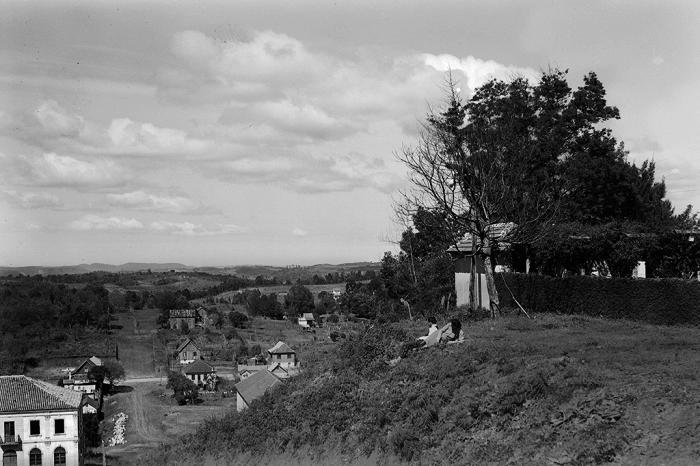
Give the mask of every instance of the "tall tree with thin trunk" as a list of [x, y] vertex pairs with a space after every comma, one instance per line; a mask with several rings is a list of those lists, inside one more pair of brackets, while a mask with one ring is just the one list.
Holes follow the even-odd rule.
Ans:
[[[555, 216], [557, 204], [555, 183], [544, 183], [550, 160], [545, 157], [537, 157], [537, 146], [529, 131], [531, 89], [525, 79], [517, 79], [510, 83], [493, 81], [478, 91], [467, 105], [462, 102], [454, 82], [450, 79], [447, 85], [448, 106], [444, 111], [437, 113], [431, 111], [414, 147], [404, 147], [398, 157], [408, 168], [413, 190], [404, 193], [398, 214], [408, 214], [421, 208], [442, 213], [453, 230], [451, 237], [456, 239], [467, 233], [475, 238], [473, 253], [483, 259], [492, 315], [499, 316], [499, 298], [494, 278], [493, 254], [503, 242], [525, 242], [534, 240], [535, 236], [541, 234], [542, 226]], [[474, 106], [498, 93], [509, 96], [511, 109], [489, 115]]]

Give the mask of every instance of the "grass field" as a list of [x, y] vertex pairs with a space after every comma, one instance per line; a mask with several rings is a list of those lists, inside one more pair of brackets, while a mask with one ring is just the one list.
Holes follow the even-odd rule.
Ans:
[[[399, 461], [426, 464], [500, 464], [557, 465], [561, 464], [694, 465], [700, 457], [700, 329], [658, 326], [577, 316], [539, 315], [535, 321], [511, 316], [497, 321], [470, 322], [466, 327], [466, 343], [413, 351], [397, 363], [386, 364], [395, 354], [390, 350], [377, 352], [375, 339], [343, 360], [354, 368], [336, 376], [324, 370], [288, 382], [290, 386], [277, 392], [278, 397], [204, 429], [191, 445], [176, 444], [168, 452], [161, 450], [150, 458], [164, 458], [170, 464], [223, 461], [229, 464], [280, 464], [281, 454], [288, 464], [391, 464]], [[252, 457], [238, 448], [241, 441], [264, 454]], [[415, 336], [422, 332], [423, 325], [406, 325]], [[318, 362], [323, 360], [322, 351], [334, 352], [324, 344], [319, 346]], [[269, 445], [295, 445], [283, 453]], [[223, 437], [228, 443], [216, 442]]]

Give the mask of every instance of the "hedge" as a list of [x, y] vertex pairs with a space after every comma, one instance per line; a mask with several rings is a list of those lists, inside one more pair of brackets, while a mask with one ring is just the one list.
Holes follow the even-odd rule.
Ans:
[[610, 318], [623, 318], [665, 325], [700, 325], [700, 282], [677, 279], [655, 279], [605, 278], [585, 276], [576, 276], [557, 278], [533, 274], [503, 273], [495, 277], [502, 308], [513, 309], [517, 307], [503, 281], [505, 281], [515, 297], [528, 312], [545, 312], [599, 316]]

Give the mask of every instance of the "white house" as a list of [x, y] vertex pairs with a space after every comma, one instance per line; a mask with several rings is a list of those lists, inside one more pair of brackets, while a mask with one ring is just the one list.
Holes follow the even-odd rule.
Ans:
[[81, 411], [84, 397], [82, 393], [21, 375], [0, 376], [0, 446], [3, 466], [46, 465], [56, 465], [83, 466], [83, 439]]
[[302, 317], [298, 318], [298, 323], [301, 327], [308, 328], [315, 326], [315, 322], [314, 318], [313, 313], [303, 313]]

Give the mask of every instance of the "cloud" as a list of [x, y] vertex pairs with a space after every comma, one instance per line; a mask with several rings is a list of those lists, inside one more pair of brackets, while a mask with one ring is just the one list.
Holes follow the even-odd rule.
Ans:
[[22, 155], [14, 157], [1, 156], [7, 162], [6, 166], [13, 172], [13, 181], [19, 181], [25, 185], [60, 187], [72, 187], [76, 189], [100, 189], [124, 185], [126, 181], [126, 173], [112, 161], [106, 160], [95, 160], [87, 161], [68, 156], [64, 156], [53, 153], [45, 153], [40, 156], [26, 156]]
[[209, 211], [203, 206], [195, 202], [188, 197], [179, 195], [160, 195], [140, 190], [117, 194], [110, 194], [106, 195], [108, 204], [112, 206], [136, 210], [176, 213], [191, 213]]
[[209, 236], [222, 235], [239, 234], [245, 232], [245, 228], [232, 224], [220, 224], [214, 227], [208, 227], [201, 224], [196, 224], [189, 222], [179, 222], [160, 221], [158, 222], [153, 222], [149, 225], [151, 230], [189, 236]]
[[78, 219], [73, 221], [69, 224], [69, 228], [79, 231], [102, 230], [141, 230], [145, 227], [141, 222], [133, 218], [111, 217], [104, 217], [96, 215], [86, 215]]
[[385, 193], [393, 192], [402, 182], [402, 178], [386, 166], [382, 159], [357, 153], [318, 155], [313, 155], [306, 152], [282, 152], [278, 155], [268, 156], [260, 154], [230, 161], [222, 161], [199, 167], [205, 170], [208, 176], [213, 176], [223, 181], [242, 183], [274, 183], [293, 191], [305, 193], [340, 192], [363, 188], [372, 188]]
[[126, 156], [169, 156], [202, 154], [211, 148], [211, 141], [203, 140], [191, 137], [187, 132], [179, 129], [158, 126], [149, 122], [140, 122], [124, 117], [115, 117], [105, 126], [88, 120], [81, 115], [66, 109], [54, 100], [47, 100], [40, 103], [32, 113], [19, 113], [13, 118], [21, 123], [13, 125], [6, 123], [2, 124], [3, 128], [11, 130], [9, 134], [33, 146], [52, 152], [59, 150], [75, 154], [111, 156], [115, 155]]
[[453, 71], [451, 72], [461, 71], [466, 80], [467, 85], [472, 91], [492, 78], [507, 80], [521, 76], [535, 82], [539, 77], [539, 73], [530, 68], [501, 64], [492, 60], [484, 60], [471, 56], [461, 58], [448, 54], [432, 55], [434, 54], [424, 54], [423, 57], [425, 64], [439, 71], [444, 72]]
[[293, 229], [291, 233], [295, 236], [303, 237], [308, 235], [308, 232], [300, 228], [297, 227]]
[[659, 56], [654, 56], [652, 60], [652, 64], [656, 66], [658, 66], [662, 65], [665, 61], [663, 57]]
[[0, 197], [11, 203], [24, 209], [37, 209], [48, 208], [50, 209], [62, 207], [63, 203], [59, 198], [51, 194], [42, 192], [38, 193], [26, 192], [20, 192], [12, 190], [6, 190], [4, 191], [0, 191]]

